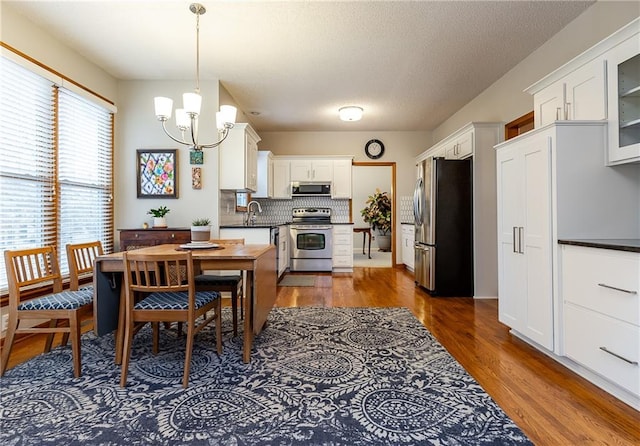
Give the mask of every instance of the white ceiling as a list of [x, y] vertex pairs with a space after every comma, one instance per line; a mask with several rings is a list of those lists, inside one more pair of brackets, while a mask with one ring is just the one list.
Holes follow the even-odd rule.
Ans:
[[[494, 82], [591, 5], [593, 1], [243, 1], [199, 0], [208, 10], [200, 19], [201, 47], [201, 79], [219, 79], [244, 111], [261, 113], [250, 120], [259, 131], [404, 131], [433, 129]], [[118, 79], [140, 79], [195, 80], [195, 15], [189, 11], [189, 1], [115, 1], [3, 1]], [[358, 122], [345, 123], [337, 120], [338, 107], [353, 104], [364, 107], [364, 118]]]

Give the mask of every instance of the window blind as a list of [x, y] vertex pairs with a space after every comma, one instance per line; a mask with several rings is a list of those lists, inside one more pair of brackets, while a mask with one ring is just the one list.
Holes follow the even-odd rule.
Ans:
[[[106, 252], [111, 252], [113, 246], [111, 169], [112, 157], [112, 113], [61, 87], [59, 91], [58, 134], [59, 233], [58, 247], [64, 247], [69, 243], [77, 243], [100, 239]], [[66, 250], [60, 251], [62, 273], [68, 273]]]
[[[107, 253], [113, 249], [112, 173], [111, 169], [113, 146], [113, 117], [109, 111], [66, 89], [57, 87], [52, 82], [5, 58], [0, 56], [0, 188], [0, 251], [41, 246], [54, 246], [58, 252], [58, 257], [63, 274], [68, 274], [65, 244], [100, 239]], [[2, 257], [0, 263], [0, 295], [7, 292], [6, 268]]]

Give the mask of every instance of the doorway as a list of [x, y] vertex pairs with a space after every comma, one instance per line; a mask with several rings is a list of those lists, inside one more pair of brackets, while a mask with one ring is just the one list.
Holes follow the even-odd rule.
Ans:
[[[376, 188], [383, 192], [388, 192], [391, 199], [392, 213], [391, 246], [391, 252], [379, 251], [373, 231], [371, 231], [371, 240], [366, 232], [353, 232], [354, 262], [354, 267], [396, 267], [396, 198], [395, 194], [396, 162], [353, 162], [352, 169], [352, 183], [351, 220], [354, 224], [354, 228], [365, 228], [369, 226], [362, 218], [360, 211], [365, 207], [368, 196], [375, 194]], [[369, 259], [368, 241], [371, 241], [371, 259]], [[366, 239], [365, 246], [363, 255], [363, 243]]]

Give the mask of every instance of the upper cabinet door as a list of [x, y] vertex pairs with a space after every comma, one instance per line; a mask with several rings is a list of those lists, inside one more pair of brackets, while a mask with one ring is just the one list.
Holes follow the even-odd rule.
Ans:
[[564, 118], [565, 102], [564, 87], [564, 83], [560, 81], [550, 85], [534, 95], [534, 124], [536, 128], [542, 127]]
[[605, 80], [606, 66], [606, 61], [602, 58], [597, 58], [568, 75], [565, 80], [565, 89], [566, 101], [564, 113], [564, 119], [573, 120], [599, 120], [606, 119], [607, 114], [606, 105], [606, 84]]
[[640, 161], [640, 41], [638, 33], [610, 51], [606, 54], [608, 71], [608, 108], [609, 130], [608, 161], [609, 165]]
[[219, 189], [228, 190], [255, 192], [257, 188], [257, 144], [260, 140], [260, 138], [250, 125], [245, 123], [237, 123], [233, 128], [229, 130], [229, 134], [225, 140], [219, 147]]

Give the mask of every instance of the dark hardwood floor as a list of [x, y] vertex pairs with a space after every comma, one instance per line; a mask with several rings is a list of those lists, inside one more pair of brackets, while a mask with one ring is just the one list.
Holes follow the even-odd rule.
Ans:
[[[357, 268], [353, 274], [319, 274], [315, 287], [278, 287], [276, 306], [361, 307], [403, 306], [410, 309], [441, 343], [483, 387], [536, 445], [640, 445], [640, 412], [621, 402], [510, 334], [507, 327], [497, 321], [497, 300], [475, 300], [468, 298], [434, 298], [414, 285], [412, 275], [401, 269], [385, 268]], [[40, 353], [44, 341], [33, 338], [16, 344], [8, 367]]]

